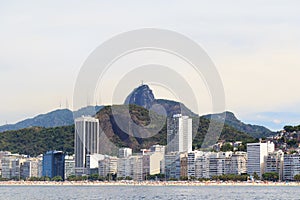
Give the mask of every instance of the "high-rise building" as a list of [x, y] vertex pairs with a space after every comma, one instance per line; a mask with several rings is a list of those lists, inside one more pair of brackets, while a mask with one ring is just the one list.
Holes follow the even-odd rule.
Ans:
[[130, 162], [130, 177], [134, 178], [132, 179], [138, 181], [142, 181], [144, 177], [143, 176], [143, 156], [141, 155], [134, 155], [136, 156], [132, 156], [129, 158]]
[[8, 154], [4, 156], [1, 161], [2, 165], [2, 178], [13, 179], [20, 179], [21, 177], [20, 169], [21, 163], [23, 163], [25, 160], [26, 159], [22, 156], [18, 154]]
[[70, 176], [75, 175], [75, 161], [74, 156], [72, 156], [66, 155], [65, 158], [65, 179], [66, 179]]
[[91, 117], [83, 116], [81, 117], [76, 119], [75, 122], [75, 139], [74, 143], [75, 149], [75, 172], [78, 176], [79, 175], [87, 174], [86, 157], [88, 155], [95, 154], [99, 154], [100, 152], [99, 141], [99, 123], [98, 119]]
[[180, 177], [180, 154], [177, 152], [171, 152], [166, 154], [164, 159], [165, 163], [165, 175], [167, 179], [174, 178], [175, 180], [175, 178], [179, 179]]
[[237, 175], [246, 174], [247, 172], [247, 153], [245, 152], [234, 152], [236, 153], [232, 154], [230, 161], [230, 166], [228, 174], [233, 174]]
[[177, 114], [167, 120], [167, 151], [168, 153], [173, 152], [191, 152], [192, 150], [192, 119], [187, 116], [182, 116], [181, 114]]
[[3, 157], [8, 155], [12, 153], [11, 152], [5, 151], [0, 151], [0, 175], [2, 175], [2, 159]]
[[265, 164], [264, 160], [268, 153], [272, 153], [274, 150], [274, 143], [270, 142], [266, 142], [268, 143], [248, 143], [247, 146], [247, 154], [248, 158], [247, 167], [247, 173], [250, 175], [254, 175], [255, 172], [261, 179], [263, 173], [264, 173], [265, 168]]
[[294, 181], [294, 176], [298, 174], [300, 174], [300, 154], [286, 154], [284, 155], [283, 170], [283, 180], [288, 181]]
[[43, 157], [43, 176], [46, 176], [52, 178], [56, 176], [60, 176], [63, 180], [65, 177], [65, 173], [64, 175], [65, 169], [65, 156], [63, 152], [61, 151], [49, 151], [44, 154]]
[[164, 158], [165, 151], [165, 147], [160, 145], [154, 145], [149, 148], [151, 149], [143, 150], [143, 177], [145, 178], [148, 176], [146, 175], [151, 175], [160, 174], [161, 172], [161, 163]]
[[21, 178], [26, 179], [32, 177], [39, 177], [39, 159], [35, 158], [31, 158], [27, 159], [22, 164], [21, 162], [20, 169], [20, 174]]
[[274, 172], [278, 173], [279, 177], [279, 180], [282, 180], [283, 161], [283, 157], [284, 153], [280, 150], [280, 151], [269, 153], [265, 158], [265, 173], [270, 172]]

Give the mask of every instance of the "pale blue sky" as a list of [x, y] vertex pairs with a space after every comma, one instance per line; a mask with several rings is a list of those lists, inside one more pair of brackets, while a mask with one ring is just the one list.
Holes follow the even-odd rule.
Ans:
[[[273, 129], [279, 129], [286, 123], [300, 124], [300, 98], [299, 89], [300, 59], [299, 55], [300, 49], [300, 1], [280, 1], [276, 0], [262, 1], [170, 1], [142, 1], [4, 1], [0, 1], [0, 88], [1, 92], [0, 117], [0, 124], [13, 123], [22, 119], [59, 108], [60, 101], [64, 105], [67, 98], [71, 105], [73, 89], [76, 77], [82, 64], [90, 53], [104, 41], [117, 34], [134, 29], [149, 27], [168, 29], [184, 34], [200, 44], [214, 61], [220, 73], [225, 89], [227, 104], [227, 109], [236, 113], [238, 117], [247, 122], [255, 122]], [[157, 97], [163, 97], [162, 93]]]

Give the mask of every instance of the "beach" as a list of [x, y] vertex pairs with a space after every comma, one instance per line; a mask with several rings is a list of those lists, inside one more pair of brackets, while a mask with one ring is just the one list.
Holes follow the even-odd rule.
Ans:
[[107, 186], [300, 186], [300, 182], [261, 182], [263, 181], [257, 182], [233, 182], [229, 181], [225, 182], [215, 181], [207, 181], [203, 182], [195, 181], [109, 181], [111, 182], [105, 181], [106, 182], [98, 181], [64, 181], [60, 182], [48, 181], [1, 181], [0, 186], [15, 186], [19, 185], [22, 186], [44, 186], [42, 185], [51, 186]]

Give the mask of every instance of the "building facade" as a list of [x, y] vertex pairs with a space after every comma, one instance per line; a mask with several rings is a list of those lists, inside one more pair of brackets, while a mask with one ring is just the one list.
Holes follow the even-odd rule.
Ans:
[[86, 157], [88, 155], [95, 154], [99, 154], [100, 152], [99, 139], [100, 135], [99, 130], [99, 123], [98, 119], [91, 117], [86, 116], [82, 116], [82, 117], [75, 119], [75, 138], [74, 142], [75, 150], [75, 171], [76, 175], [82, 175], [87, 174]]
[[298, 154], [286, 154], [284, 155], [283, 174], [283, 180], [288, 181], [294, 181], [294, 176], [298, 174], [300, 174], [300, 155]]
[[261, 179], [263, 172], [264, 174], [265, 166], [265, 156], [267, 156], [269, 152], [270, 153], [274, 152], [274, 143], [269, 142], [265, 143], [248, 143], [247, 146], [247, 154], [248, 158], [247, 167], [247, 172], [249, 175], [253, 175], [256, 173]]
[[63, 180], [65, 177], [65, 156], [63, 152], [61, 151], [48, 151], [47, 153], [43, 155], [43, 171], [42, 175], [45, 177], [47, 177], [52, 178], [56, 176], [60, 176]]
[[181, 114], [177, 114], [167, 120], [167, 151], [168, 153], [173, 152], [191, 152], [192, 150], [192, 119], [187, 116], [182, 116]]

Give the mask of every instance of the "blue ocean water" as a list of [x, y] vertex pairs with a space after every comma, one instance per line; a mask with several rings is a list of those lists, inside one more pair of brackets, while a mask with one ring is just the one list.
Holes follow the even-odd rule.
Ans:
[[264, 199], [281, 200], [286, 199], [293, 200], [300, 199], [300, 188], [296, 186], [0, 186], [0, 199], [69, 199], [114, 199], [149, 199], [153, 200], [158, 199], [167, 200], [178, 199], [182, 200], [187, 199], [197, 199], [214, 200], [229, 199], [233, 200], [242, 199]]

